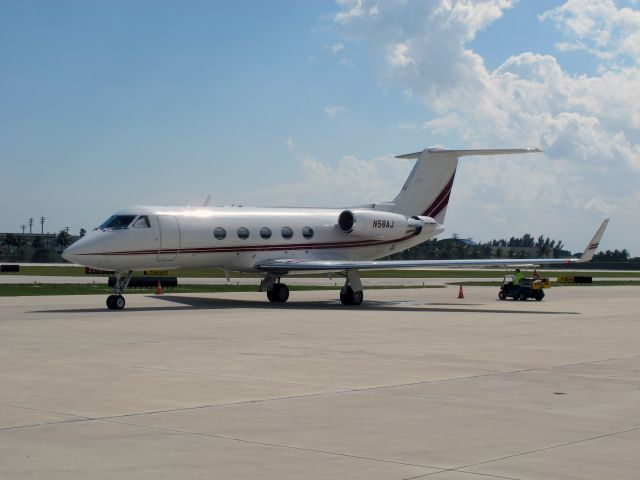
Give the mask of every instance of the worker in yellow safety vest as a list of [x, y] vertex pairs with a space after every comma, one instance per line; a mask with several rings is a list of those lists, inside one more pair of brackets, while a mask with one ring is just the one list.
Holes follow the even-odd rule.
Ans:
[[519, 285], [520, 281], [524, 278], [524, 274], [521, 273], [520, 269], [516, 269], [515, 272], [513, 282], [514, 285]]

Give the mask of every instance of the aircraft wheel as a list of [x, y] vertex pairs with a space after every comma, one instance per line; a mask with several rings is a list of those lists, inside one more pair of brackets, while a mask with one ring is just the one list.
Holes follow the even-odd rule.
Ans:
[[108, 309], [112, 310], [116, 308], [114, 304], [115, 295], [110, 295], [107, 297], [106, 304], [108, 308]]
[[287, 301], [289, 297], [289, 290], [286, 284], [277, 283], [274, 284], [272, 289], [267, 291], [267, 296], [270, 302], [277, 303], [283, 303]]
[[352, 295], [353, 291], [351, 287], [347, 287], [343, 287], [340, 292], [340, 300], [343, 305], [353, 305], [352, 300]]
[[126, 303], [125, 298], [121, 295], [116, 295], [114, 301], [113, 299], [113, 304], [115, 308], [115, 309], [120, 310], [124, 309]]
[[346, 286], [341, 289], [340, 294], [340, 300], [343, 305], [360, 305], [363, 300], [363, 291], [355, 292], [351, 286]]
[[272, 303], [277, 301], [275, 295], [274, 296], [275, 289], [273, 288], [269, 290], [267, 290], [267, 297], [270, 302], [272, 302]]
[[361, 291], [357, 291], [359, 292], [354, 291], [352, 297], [352, 305], [359, 305], [362, 303], [363, 299], [363, 292]]

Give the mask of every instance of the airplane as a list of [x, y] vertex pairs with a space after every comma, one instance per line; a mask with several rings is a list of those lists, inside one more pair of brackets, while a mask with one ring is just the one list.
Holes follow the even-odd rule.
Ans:
[[269, 302], [284, 303], [289, 299], [289, 288], [280, 280], [287, 275], [315, 273], [344, 274], [345, 282], [339, 293], [342, 305], [361, 305], [364, 295], [359, 270], [431, 267], [516, 266], [558, 264], [591, 261], [609, 221], [605, 219], [580, 258], [546, 259], [384, 260], [379, 259], [415, 246], [441, 233], [459, 159], [466, 156], [525, 154], [540, 152], [538, 148], [510, 149], [453, 150], [431, 148], [396, 157], [416, 161], [403, 187], [392, 201], [342, 208], [264, 208], [237, 206], [209, 207], [210, 196], [202, 207], [136, 206], [119, 211], [64, 251], [62, 256], [68, 261], [86, 266], [115, 272], [114, 293], [106, 299], [108, 309], [121, 310], [125, 307], [124, 293], [134, 271], [154, 269], [201, 268], [221, 267], [225, 270], [258, 274], [262, 276], [258, 291], [265, 291]]

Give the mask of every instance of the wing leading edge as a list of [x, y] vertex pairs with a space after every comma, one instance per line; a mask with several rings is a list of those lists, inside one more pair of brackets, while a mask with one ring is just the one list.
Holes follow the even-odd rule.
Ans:
[[267, 272], [281, 274], [290, 272], [317, 271], [368, 270], [381, 269], [397, 269], [423, 267], [460, 267], [491, 266], [534, 266], [559, 264], [582, 263], [590, 261], [593, 257], [610, 219], [605, 219], [602, 223], [589, 243], [580, 258], [542, 259], [477, 259], [455, 260], [415, 260], [381, 261], [320, 260], [278, 259], [260, 263], [256, 265], [256, 269]]

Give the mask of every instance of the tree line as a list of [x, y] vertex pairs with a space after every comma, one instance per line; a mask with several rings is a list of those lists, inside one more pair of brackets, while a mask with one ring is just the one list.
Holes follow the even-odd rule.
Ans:
[[[2, 242], [8, 248], [8, 252], [3, 256], [11, 261], [22, 261], [45, 262], [51, 261], [52, 253], [52, 248], [54, 254], [61, 252], [73, 242], [73, 238], [66, 228], [55, 234], [22, 234], [6, 233]], [[80, 236], [84, 236], [86, 229], [80, 229]]]
[[[508, 239], [496, 239], [475, 244], [459, 238], [454, 234], [453, 238], [440, 240], [432, 239], [399, 253], [390, 256], [389, 258], [398, 260], [427, 259], [440, 259], [444, 260], [455, 259], [504, 258], [561, 258], [573, 256], [571, 252], [565, 249], [564, 242], [542, 235], [535, 237], [527, 233], [520, 237], [513, 236]], [[594, 261], [626, 261], [631, 260], [638, 261], [638, 259], [631, 259], [629, 253], [626, 249], [619, 250], [598, 252], [594, 257]]]

